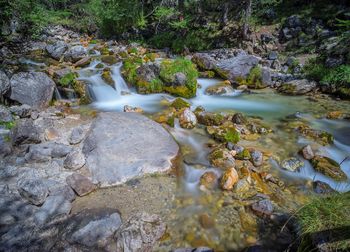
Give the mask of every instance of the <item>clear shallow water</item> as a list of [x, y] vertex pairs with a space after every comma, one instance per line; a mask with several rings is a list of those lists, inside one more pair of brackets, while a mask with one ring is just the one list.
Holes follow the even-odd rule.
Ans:
[[[198, 106], [203, 106], [207, 111], [230, 112], [235, 111], [262, 118], [270, 125], [274, 133], [267, 135], [256, 141], [240, 141], [241, 145], [269, 151], [274, 154], [270, 160], [270, 172], [285, 182], [290, 189], [286, 200], [279, 200], [278, 204], [287, 211], [298, 208], [305, 199], [305, 195], [310, 195], [310, 187], [308, 181], [321, 181], [330, 185], [333, 189], [343, 192], [350, 190], [350, 180], [340, 183], [314, 171], [309, 162], [304, 159], [305, 165], [299, 172], [288, 172], [281, 169], [275, 155], [284, 158], [296, 156], [301, 147], [309, 143], [309, 140], [300, 137], [294, 133], [288, 132], [281, 126], [285, 118], [296, 113], [313, 128], [325, 130], [333, 134], [336, 142], [330, 146], [320, 148], [319, 152], [340, 162], [350, 153], [350, 122], [339, 120], [316, 119], [330, 111], [341, 110], [349, 111], [350, 103], [323, 99], [317, 103], [309, 101], [306, 96], [296, 97], [288, 97], [277, 94], [272, 90], [260, 90], [248, 95], [237, 91], [227, 95], [213, 96], [205, 94], [206, 88], [215, 84], [221, 80], [215, 79], [198, 79], [199, 87], [196, 98], [188, 99], [193, 109]], [[197, 128], [190, 130], [181, 128], [175, 120], [175, 127], [168, 129], [180, 145], [183, 161], [178, 178], [179, 182], [175, 199], [171, 201], [171, 214], [166, 216], [168, 228], [171, 232], [171, 238], [163, 243], [158, 251], [168, 251], [176, 247], [205, 245], [215, 248], [219, 251], [236, 250], [247, 246], [246, 238], [250, 235], [257, 237], [256, 233], [242, 228], [236, 211], [242, 207], [242, 201], [238, 200], [227, 207], [219, 207], [220, 203], [227, 199], [227, 195], [218, 189], [208, 193], [202, 192], [199, 188], [200, 177], [207, 171], [212, 171], [219, 177], [223, 171], [210, 166], [207, 157], [210, 150], [207, 146], [208, 142], [212, 141], [205, 132], [204, 128]], [[129, 88], [120, 74], [121, 63], [111, 67], [113, 79], [115, 83], [114, 87], [105, 83], [101, 77], [102, 69], [95, 68], [99, 61], [93, 61], [90, 66], [79, 71], [79, 78], [87, 82], [94, 99], [93, 108], [105, 111], [123, 111], [123, 107], [127, 105], [141, 108], [148, 114], [153, 114], [167, 108], [163, 100], [171, 101], [175, 98], [167, 94], [161, 94], [141, 95]], [[106, 198], [105, 192], [101, 192], [98, 197], [92, 195], [82, 198], [94, 205], [108, 206], [124, 187], [109, 190], [110, 195]], [[215, 228], [204, 229], [198, 221], [199, 216], [204, 213], [210, 215], [216, 222]], [[350, 179], [350, 159], [342, 163], [341, 167]], [[79, 207], [84, 207], [90, 203], [82, 203]], [[157, 183], [162, 184], [162, 180], [160, 177]], [[164, 203], [161, 197], [159, 202]]]
[[[278, 95], [272, 90], [255, 91], [251, 94], [245, 94], [235, 89], [234, 93], [219, 96], [208, 95], [204, 92], [208, 87], [214, 85], [220, 81], [219, 79], [198, 79], [199, 86], [196, 97], [188, 99], [193, 109], [198, 106], [202, 106], [209, 111], [239, 111], [251, 116], [260, 116], [274, 128], [287, 116], [297, 113], [303, 119], [307, 121], [314, 128], [324, 130], [333, 134], [336, 140], [334, 145], [322, 148], [324, 155], [328, 156], [339, 162], [343, 161], [350, 152], [350, 121], [321, 119], [316, 119], [314, 115], [325, 115], [327, 111], [350, 108], [350, 103], [330, 100], [320, 104], [309, 101], [305, 96], [294, 97]], [[96, 69], [96, 65], [101, 62], [93, 61], [90, 66], [79, 71], [80, 79], [89, 83], [89, 87], [95, 101], [92, 106], [98, 109], [106, 111], [122, 111], [125, 105], [140, 107], [147, 113], [155, 113], [165, 108], [161, 100], [171, 101], [175, 98], [167, 94], [159, 94], [141, 95], [130, 89], [122, 77], [120, 71], [122, 63], [111, 66], [112, 77], [115, 83], [114, 87], [105, 83], [101, 77], [102, 69]], [[170, 131], [180, 144], [192, 150], [192, 162], [208, 168], [199, 170], [187, 164], [185, 168], [184, 180], [188, 182], [185, 186], [195, 192], [193, 184], [198, 183], [199, 178], [206, 169], [210, 169], [206, 156], [209, 150], [205, 146], [208, 139], [203, 132], [199, 134], [193, 130], [182, 129], [177, 125]], [[280, 170], [277, 162], [272, 161], [272, 165], [284, 176], [291, 179], [302, 179], [326, 182], [334, 189], [344, 192], [350, 190], [350, 181], [341, 183], [336, 182], [313, 170], [309, 162], [305, 161], [305, 166], [299, 172], [293, 173]], [[350, 159], [342, 163], [341, 167], [347, 175], [350, 175]], [[300, 139], [294, 143], [297, 149], [308, 143], [305, 139]], [[275, 128], [276, 133], [287, 140], [289, 136]], [[271, 146], [271, 148], [285, 148], [282, 144], [278, 146]], [[278, 140], [273, 145], [279, 145]]]

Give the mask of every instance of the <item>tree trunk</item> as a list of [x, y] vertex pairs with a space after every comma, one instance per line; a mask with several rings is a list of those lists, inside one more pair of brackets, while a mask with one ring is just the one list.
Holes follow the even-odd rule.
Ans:
[[226, 26], [228, 22], [229, 5], [229, 2], [225, 2], [223, 8], [222, 24], [222, 26]]
[[251, 15], [252, 0], [245, 0], [244, 4], [245, 4], [243, 12], [243, 22], [242, 33], [242, 37], [245, 41], [246, 40], [248, 39], [249, 23], [249, 22]]

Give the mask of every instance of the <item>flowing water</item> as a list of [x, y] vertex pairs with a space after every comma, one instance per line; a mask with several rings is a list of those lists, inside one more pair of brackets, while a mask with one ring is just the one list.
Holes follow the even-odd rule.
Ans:
[[[327, 112], [339, 110], [350, 111], [350, 102], [336, 101], [326, 97], [317, 102], [312, 102], [304, 96], [292, 97], [279, 95], [272, 90], [259, 90], [247, 95], [237, 90], [230, 94], [218, 96], [205, 94], [206, 88], [215, 84], [221, 80], [215, 79], [198, 79], [199, 86], [196, 97], [188, 99], [193, 109], [200, 105], [208, 111], [229, 112], [241, 112], [249, 116], [256, 116], [262, 118], [273, 130], [273, 136], [269, 134], [254, 142], [242, 141], [239, 143], [247, 147], [253, 147], [273, 153], [269, 163], [269, 172], [285, 182], [288, 188], [288, 192], [276, 197], [276, 201], [280, 203], [282, 211], [291, 211], [296, 209], [308, 196], [312, 190], [309, 181], [321, 181], [326, 183], [332, 188], [341, 192], [350, 191], [350, 180], [343, 182], [337, 182], [315, 171], [309, 163], [297, 154], [301, 147], [311, 142], [307, 139], [299, 136], [295, 133], [285, 131], [281, 125], [288, 116], [295, 115], [312, 127], [316, 129], [324, 130], [334, 135], [335, 139], [334, 144], [319, 148], [322, 154], [332, 158], [341, 164], [342, 169], [350, 179], [350, 159], [345, 158], [350, 155], [350, 121], [323, 119]], [[210, 166], [207, 157], [210, 150], [206, 144], [211, 141], [202, 128], [197, 128], [190, 130], [182, 129], [175, 120], [175, 127], [168, 129], [180, 145], [183, 158], [185, 162], [180, 164], [177, 179], [177, 185], [172, 193], [177, 197], [170, 199], [170, 205], [164, 206], [157, 201], [152, 201], [151, 196], [141, 190], [142, 197], [150, 197], [150, 204], [159, 208], [167, 208], [171, 213], [164, 217], [167, 221], [170, 237], [161, 243], [159, 250], [164, 251], [179, 246], [197, 246], [204, 245], [211, 246], [219, 250], [239, 249], [247, 245], [251, 237], [262, 238], [257, 233], [256, 227], [251, 229], [240, 225], [238, 219], [242, 220], [242, 210], [245, 206], [243, 202], [230, 198], [219, 189], [215, 190], [210, 194], [202, 192], [199, 188], [199, 180], [202, 174], [208, 171], [212, 171], [220, 177], [221, 171]], [[79, 78], [87, 83], [94, 99], [93, 108], [104, 111], [122, 111], [125, 105], [140, 107], [149, 115], [153, 114], [167, 108], [166, 104], [176, 99], [168, 94], [160, 94], [140, 95], [127, 85], [120, 73], [121, 63], [111, 66], [112, 76], [115, 83], [114, 87], [105, 83], [101, 77], [102, 70], [95, 67], [101, 61], [94, 61], [87, 67], [79, 71]], [[92, 205], [87, 201], [97, 204], [113, 205], [113, 198], [118, 198], [122, 189], [117, 187], [84, 198], [89, 200], [78, 201], [77, 208]], [[296, 155], [306, 163], [298, 172], [289, 172], [281, 169], [278, 162], [284, 158], [291, 157]], [[203, 228], [203, 223], [199, 224], [198, 218], [204, 213], [212, 217], [216, 223], [215, 228]], [[159, 201], [168, 201], [168, 197], [162, 198], [162, 193], [155, 190], [149, 189], [147, 193], [159, 195]], [[163, 186], [171, 188], [171, 181], [163, 182], [162, 178], [158, 178], [156, 182]], [[123, 204], [128, 204], [126, 198], [121, 202], [116, 199], [116, 208]], [[234, 207], [221, 207], [225, 203]], [[129, 204], [138, 204], [133, 201]]]

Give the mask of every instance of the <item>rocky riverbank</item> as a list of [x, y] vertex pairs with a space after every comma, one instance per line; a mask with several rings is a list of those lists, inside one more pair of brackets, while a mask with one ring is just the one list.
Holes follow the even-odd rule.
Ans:
[[[21, 47], [2, 48], [4, 68], [0, 72], [0, 95], [4, 105], [0, 106], [1, 137], [0, 141], [1, 235], [0, 249], [22, 251], [52, 250], [163, 251], [187, 251], [186, 247], [192, 247], [194, 251], [216, 251], [239, 250], [250, 247], [286, 249], [298, 235], [295, 221], [286, 224], [291, 213], [307, 201], [309, 192], [328, 193], [334, 190], [348, 191], [349, 173], [344, 167], [349, 164], [345, 156], [349, 143], [346, 133], [349, 128], [348, 102], [338, 101], [336, 105], [332, 97], [322, 94], [318, 83], [305, 79], [300, 70], [302, 66], [290, 57], [279, 60], [277, 52], [255, 54], [256, 50], [222, 49], [192, 54], [179, 58], [163, 51], [145, 48], [139, 45], [125, 45], [112, 41], [96, 41], [59, 27], [46, 30], [39, 42], [23, 43]], [[272, 97], [278, 97], [293, 106], [284, 107]], [[243, 106], [236, 109], [235, 104], [244, 101]], [[245, 96], [247, 100], [236, 99], [236, 95]], [[97, 111], [93, 108], [101, 108], [112, 112]], [[293, 95], [290, 99], [278, 93]], [[339, 126], [340, 130], [327, 124]]]

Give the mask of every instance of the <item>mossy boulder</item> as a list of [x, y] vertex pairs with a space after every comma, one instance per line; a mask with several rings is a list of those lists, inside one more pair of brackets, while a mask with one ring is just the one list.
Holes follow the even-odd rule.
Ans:
[[215, 149], [209, 154], [208, 159], [211, 165], [215, 166], [216, 167], [224, 169], [234, 167], [235, 165], [235, 160], [229, 150], [225, 148], [218, 148], [216, 149]]
[[224, 124], [220, 126], [207, 126], [207, 130], [208, 134], [216, 140], [220, 142], [230, 142], [235, 144], [239, 142], [240, 138], [240, 134], [232, 124]]
[[219, 113], [208, 112], [198, 109], [197, 108], [194, 112], [196, 115], [199, 123], [208, 126], [218, 126], [224, 123], [225, 119], [225, 116]]
[[313, 129], [306, 125], [302, 126], [304, 125], [298, 127], [298, 131], [304, 136], [312, 139], [318, 143], [324, 146], [335, 143], [334, 142], [334, 138], [333, 135], [325, 131], [324, 131]]
[[187, 98], [191, 98], [196, 95], [197, 85], [198, 72], [194, 64], [189, 60], [182, 58], [178, 58], [174, 60], [164, 60], [161, 64], [160, 74], [160, 78], [164, 83], [164, 90], [169, 93], [173, 95], [182, 97]]
[[241, 160], [249, 160], [251, 159], [251, 155], [249, 150], [248, 149], [244, 149], [244, 150], [240, 152], [235, 155], [235, 158]]
[[302, 95], [312, 91], [316, 89], [316, 82], [310, 81], [306, 79], [303, 79], [299, 80], [293, 80], [289, 82], [283, 83], [278, 89], [278, 91], [284, 94], [291, 95]]
[[101, 57], [101, 61], [106, 64], [108, 65], [112, 65], [117, 63], [118, 61], [115, 55], [104, 55], [102, 56]]
[[237, 77], [236, 80], [236, 82], [240, 85], [245, 85], [249, 88], [254, 89], [261, 89], [266, 87], [269, 81], [265, 81], [266, 77], [264, 77], [264, 73], [265, 75], [267, 74], [265, 70], [258, 66], [254, 66], [250, 71], [247, 77], [245, 78], [241, 77]]
[[190, 103], [180, 98], [176, 98], [171, 104], [170, 106], [178, 110], [185, 108], [189, 108], [191, 105]]
[[60, 86], [64, 87], [68, 87], [74, 83], [77, 77], [77, 74], [73, 72], [70, 72], [64, 75], [64, 76], [60, 78], [58, 82]]
[[312, 160], [311, 158], [311, 163], [314, 169], [319, 172], [337, 181], [343, 181], [347, 180], [347, 176], [346, 175], [341, 169], [339, 164], [334, 160], [330, 158], [322, 156], [315, 156]]
[[103, 69], [101, 77], [107, 84], [113, 87], [114, 87], [115, 83], [112, 77], [111, 73], [111, 69], [110, 68], [106, 68], [104, 69]]

